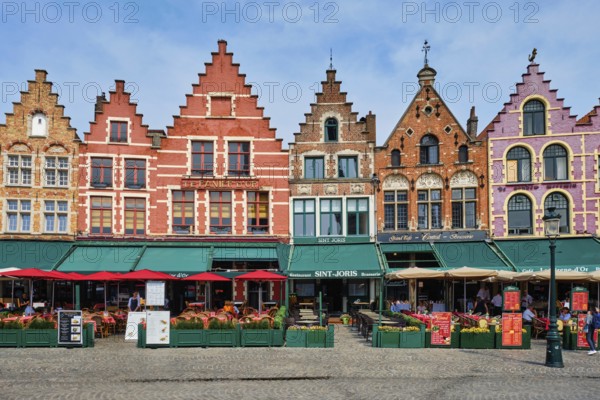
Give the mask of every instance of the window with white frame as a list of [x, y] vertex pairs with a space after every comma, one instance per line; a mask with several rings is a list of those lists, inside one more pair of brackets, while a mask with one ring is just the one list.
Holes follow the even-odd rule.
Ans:
[[343, 217], [342, 216], [342, 199], [320, 199], [320, 232], [321, 236], [338, 236], [343, 235], [342, 224]]
[[31, 200], [7, 200], [6, 223], [8, 233], [9, 232], [31, 232]]
[[69, 161], [67, 157], [46, 157], [44, 166], [45, 186], [50, 186], [67, 187], [69, 184]]
[[369, 212], [368, 199], [347, 199], [347, 236], [360, 236], [369, 234]]
[[32, 157], [27, 155], [8, 155], [7, 176], [7, 185], [32, 186]]
[[46, 233], [66, 233], [68, 230], [68, 202], [66, 201], [44, 200], [44, 229]]

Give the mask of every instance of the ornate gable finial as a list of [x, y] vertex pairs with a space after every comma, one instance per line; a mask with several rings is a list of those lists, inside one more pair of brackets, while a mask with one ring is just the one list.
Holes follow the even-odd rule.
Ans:
[[428, 64], [428, 53], [430, 50], [430, 45], [429, 45], [427, 40], [425, 40], [422, 50], [423, 53], [424, 51], [424, 65], [427, 66]]
[[332, 48], [330, 48], [330, 62], [329, 69], [332, 70], [333, 70], [332, 57]]
[[534, 63], [535, 58], [537, 54], [537, 49], [535, 48], [534, 47], [532, 52], [528, 57], [528, 59], [530, 63]]

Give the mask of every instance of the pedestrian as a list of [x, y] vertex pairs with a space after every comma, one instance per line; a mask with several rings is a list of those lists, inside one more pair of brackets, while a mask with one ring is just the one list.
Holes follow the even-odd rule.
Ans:
[[474, 307], [473, 313], [481, 315], [488, 314], [489, 314], [488, 308], [485, 302], [485, 300], [480, 297], [477, 297]]
[[502, 308], [503, 300], [502, 296], [499, 292], [492, 298], [491, 302], [493, 306], [493, 312], [494, 316], [501, 315], [502, 313]]
[[128, 304], [128, 308], [130, 312], [135, 312], [140, 310], [141, 308], [141, 299], [139, 293], [140, 292], [135, 291], [132, 296], [129, 300]]
[[524, 311], [533, 303], [533, 299], [531, 295], [529, 295], [527, 290], [524, 290], [522, 299], [521, 304], [522, 311]]
[[600, 308], [596, 307], [587, 312], [586, 320], [586, 324], [584, 328], [584, 332], [586, 333], [586, 339], [590, 348], [587, 355], [592, 355], [596, 354], [596, 350], [594, 340], [594, 332], [596, 329], [600, 329]]

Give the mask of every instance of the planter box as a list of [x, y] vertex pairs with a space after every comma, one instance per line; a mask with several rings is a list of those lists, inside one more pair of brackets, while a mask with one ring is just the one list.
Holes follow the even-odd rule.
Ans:
[[326, 332], [326, 336], [325, 347], [328, 348], [332, 348], [334, 347], [335, 337], [335, 329], [334, 331], [335, 326], [333, 325], [329, 325], [327, 330]]
[[375, 335], [374, 331], [374, 339], [377, 335], [377, 339], [373, 341], [373, 347], [388, 348], [400, 348], [400, 336], [401, 332], [393, 332], [377, 331]]
[[95, 335], [94, 328], [93, 324], [86, 324], [83, 329], [83, 347], [89, 347], [87, 348], [94, 347], [95, 345]]
[[306, 347], [306, 342], [307, 330], [291, 330], [287, 329], [285, 337], [286, 341], [286, 347]]
[[283, 328], [279, 328], [281, 329], [273, 329], [272, 332], [272, 346], [275, 346], [280, 347], [284, 345], [284, 332]]
[[406, 331], [400, 332], [399, 345], [400, 348], [425, 348], [425, 327], [423, 324], [419, 331]]
[[571, 335], [571, 330], [570, 326], [565, 326], [561, 334], [562, 336], [562, 348], [565, 349], [570, 349]]
[[286, 346], [290, 347], [326, 348], [334, 348], [334, 326], [330, 325], [326, 330], [287, 330], [286, 335]]
[[322, 330], [308, 330], [306, 338], [307, 339], [306, 343], [306, 347], [311, 348], [324, 348], [326, 340], [326, 331]]
[[493, 349], [495, 344], [495, 332], [490, 330], [490, 333], [480, 333], [460, 332], [460, 348], [467, 349]]
[[205, 330], [201, 329], [193, 330], [186, 330], [170, 329], [170, 338], [169, 347], [175, 348], [178, 347], [207, 347], [207, 339], [206, 335]]
[[250, 346], [265, 347], [272, 347], [272, 336], [273, 330], [271, 329], [241, 329], [241, 346], [244, 347]]
[[22, 329], [22, 347], [57, 347], [58, 337], [58, 333], [57, 329]]
[[146, 331], [143, 325], [142, 324], [138, 324], [138, 334], [137, 347], [140, 348], [146, 348]]
[[207, 346], [212, 347], [235, 347], [239, 346], [239, 341], [240, 333], [238, 329], [225, 329], [221, 330], [217, 329], [213, 330], [209, 329], [206, 329]]
[[22, 329], [0, 329], [0, 347], [20, 347], [23, 345], [21, 344], [22, 334], [21, 336]]

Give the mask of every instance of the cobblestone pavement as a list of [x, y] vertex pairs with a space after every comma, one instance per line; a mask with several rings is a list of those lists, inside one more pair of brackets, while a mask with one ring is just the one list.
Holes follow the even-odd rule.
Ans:
[[16, 349], [8, 348], [0, 349], [0, 399], [274, 399], [480, 399], [592, 399], [600, 397], [600, 354], [588, 357], [585, 351], [563, 351], [565, 369], [548, 368], [543, 365], [545, 357], [545, 341], [534, 341], [531, 350], [388, 349], [374, 349], [347, 326], [336, 326], [336, 343], [333, 349], [263, 348], [204, 349], [200, 348], [176, 349], [137, 349], [134, 343], [124, 343], [121, 336], [97, 340], [95, 349]]

